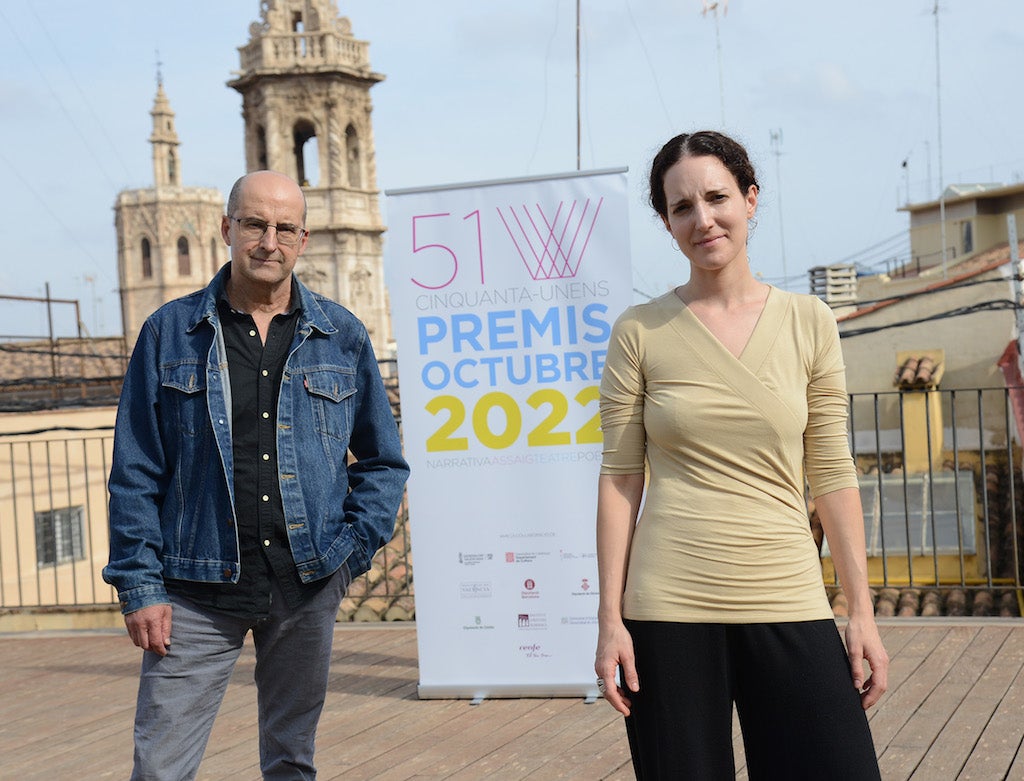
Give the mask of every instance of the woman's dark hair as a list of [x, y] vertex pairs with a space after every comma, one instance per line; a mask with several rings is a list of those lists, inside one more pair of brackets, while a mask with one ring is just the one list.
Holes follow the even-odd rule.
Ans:
[[752, 185], [759, 190], [754, 169], [743, 146], [724, 134], [714, 131], [699, 131], [688, 134], [681, 134], [669, 140], [656, 155], [652, 162], [649, 181], [649, 198], [652, 208], [663, 218], [667, 218], [667, 202], [664, 189], [664, 178], [667, 171], [684, 157], [712, 156], [718, 159], [735, 178], [744, 196]]

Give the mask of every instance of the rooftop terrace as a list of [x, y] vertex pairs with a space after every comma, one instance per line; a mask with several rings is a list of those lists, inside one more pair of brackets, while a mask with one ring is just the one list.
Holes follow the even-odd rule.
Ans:
[[[457, 780], [541, 781], [563, 779], [624, 781], [633, 778], [624, 729], [618, 715], [604, 703], [585, 704], [581, 699], [494, 699], [475, 706], [464, 700], [418, 700], [416, 629], [414, 624], [338, 624], [328, 697], [318, 736], [319, 778], [350, 781]], [[884, 619], [880, 627], [892, 660], [889, 692], [869, 715], [884, 780], [1024, 779], [1024, 623], [1021, 619]], [[0, 776], [31, 780], [125, 778], [130, 773], [132, 720], [140, 654], [122, 632], [0, 634]], [[198, 779], [258, 778], [252, 645], [244, 651], [226, 695]], [[739, 778], [746, 778], [738, 729], [734, 730]]]

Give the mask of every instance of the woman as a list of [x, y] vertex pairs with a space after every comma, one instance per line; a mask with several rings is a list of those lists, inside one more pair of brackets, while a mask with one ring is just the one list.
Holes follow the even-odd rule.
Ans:
[[[598, 493], [597, 541], [601, 596], [595, 672], [606, 699], [624, 715], [638, 779], [733, 779], [735, 774], [731, 734], [733, 703], [739, 713], [750, 779], [879, 779], [879, 772], [864, 711], [878, 701], [886, 686], [888, 659], [876, 627], [868, 588], [863, 523], [856, 475], [847, 442], [845, 377], [835, 318], [819, 299], [774, 289], [753, 277], [747, 254], [748, 222], [754, 218], [760, 188], [744, 147], [720, 133], [704, 131], [672, 138], [654, 158], [650, 175], [650, 202], [690, 264], [690, 281], [661, 297], [626, 310], [614, 327], [600, 390], [605, 446]], [[850, 607], [844, 651], [825, 592], [806, 510], [805, 478], [810, 488]]]

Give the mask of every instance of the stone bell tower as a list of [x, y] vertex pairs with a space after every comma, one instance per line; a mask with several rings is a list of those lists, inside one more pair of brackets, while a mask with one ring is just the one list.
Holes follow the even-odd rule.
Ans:
[[114, 206], [118, 248], [118, 269], [123, 329], [129, 349], [133, 346], [145, 319], [163, 303], [203, 287], [227, 259], [227, 250], [219, 232], [224, 199], [216, 188], [182, 187], [178, 148], [180, 144], [175, 127], [173, 113], [158, 72], [156, 94], [151, 112], [152, 130], [149, 140], [152, 146], [153, 187], [120, 191]]
[[335, 0], [261, 0], [261, 20], [250, 25], [250, 42], [239, 48], [241, 69], [228, 84], [242, 95], [247, 171], [270, 169], [292, 176], [302, 185], [308, 205], [307, 228], [312, 232], [308, 246], [295, 271], [305, 284], [348, 307], [365, 323], [379, 358], [392, 350], [392, 337], [382, 260], [383, 226], [379, 208], [369, 89], [385, 77], [370, 70], [368, 44], [353, 37], [349, 20], [339, 15]]

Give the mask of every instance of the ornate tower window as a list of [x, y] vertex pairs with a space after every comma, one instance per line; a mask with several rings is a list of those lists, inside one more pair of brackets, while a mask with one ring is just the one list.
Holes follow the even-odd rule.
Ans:
[[295, 11], [292, 16], [292, 32], [300, 36], [297, 42], [297, 48], [296, 53], [301, 59], [307, 56], [307, 42], [306, 38], [303, 34], [305, 31], [301, 11]]
[[267, 144], [265, 128], [261, 125], [256, 127], [256, 146], [257, 170], [268, 170]]
[[346, 152], [348, 183], [350, 187], [357, 188], [363, 187], [362, 176], [361, 153], [357, 131], [354, 126], [350, 124], [346, 129]]
[[151, 250], [151, 245], [148, 238], [142, 238], [141, 243], [141, 273], [143, 278], [152, 278], [153, 274]]
[[295, 123], [293, 132], [297, 177], [301, 185], [305, 187], [317, 187], [319, 178], [319, 159], [316, 132], [311, 122], [303, 119]]
[[183, 236], [178, 238], [177, 243], [177, 249], [178, 271], [179, 276], [191, 276], [191, 270], [190, 253], [188, 240]]

